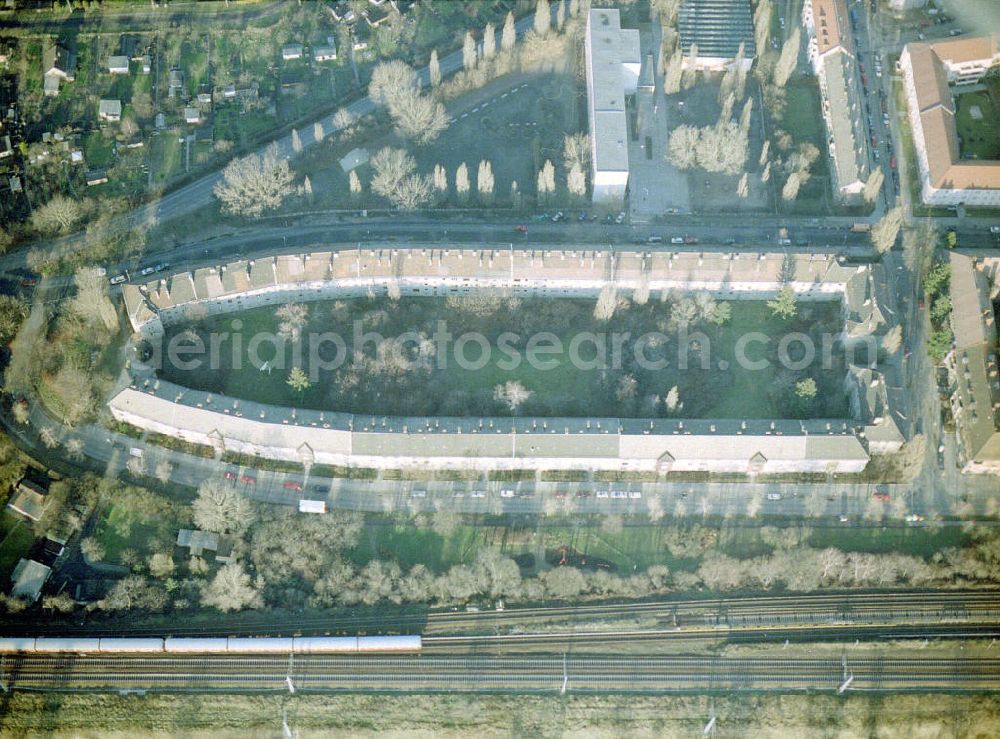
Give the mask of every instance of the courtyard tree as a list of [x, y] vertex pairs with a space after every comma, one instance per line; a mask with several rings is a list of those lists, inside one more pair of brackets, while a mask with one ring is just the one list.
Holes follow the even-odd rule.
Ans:
[[796, 26], [784, 43], [773, 73], [773, 82], [779, 88], [784, 88], [797, 67], [801, 38], [800, 29]]
[[700, 132], [696, 149], [698, 166], [709, 172], [719, 172], [731, 175], [739, 174], [744, 170], [748, 153], [748, 139], [747, 132], [742, 131], [737, 124], [731, 121], [719, 121], [716, 125], [703, 128]]
[[690, 47], [686, 61], [683, 64], [682, 88], [686, 90], [691, 88], [697, 83], [698, 75], [697, 65], [698, 47], [696, 43], [692, 43]]
[[680, 93], [683, 75], [683, 53], [678, 45], [671, 54], [666, 64], [666, 68], [664, 74], [664, 94], [669, 95]]
[[551, 24], [551, 12], [549, 0], [536, 0], [536, 6], [533, 25], [535, 32], [540, 35], [544, 35], [550, 30]]
[[903, 206], [896, 206], [885, 213], [882, 217], [872, 228], [870, 232], [871, 243], [878, 253], [882, 254], [892, 250], [903, 222]]
[[402, 210], [413, 210], [427, 204], [431, 200], [432, 190], [430, 178], [425, 176], [412, 175], [403, 179], [394, 195], [394, 203]]
[[59, 404], [61, 420], [71, 428], [91, 418], [97, 412], [98, 400], [95, 390], [94, 379], [88, 370], [76, 364], [77, 360], [65, 361], [56, 374], [55, 379], [50, 388], [53, 398]]
[[405, 209], [412, 209], [426, 202], [431, 197], [431, 184], [428, 178], [415, 174], [416, 164], [412, 156], [404, 150], [386, 147], [377, 152], [370, 161], [374, 172], [371, 185], [374, 192], [385, 197], [398, 207]]
[[317, 143], [322, 142], [325, 136], [325, 133], [323, 125], [321, 121], [315, 121], [313, 128], [313, 133], [314, 139]]
[[793, 171], [788, 177], [782, 190], [782, 198], [787, 202], [792, 202], [797, 198], [801, 185], [802, 178], [799, 171]]
[[544, 200], [555, 192], [555, 172], [553, 164], [550, 160], [546, 160], [542, 168], [539, 170], [537, 182], [537, 193], [540, 200]]
[[698, 159], [697, 155], [700, 129], [683, 123], [672, 131], [668, 142], [667, 157], [672, 165], [681, 170], [688, 170], [696, 166]]
[[516, 31], [513, 13], [510, 10], [506, 15], [501, 34], [501, 49], [505, 52], [511, 52], [514, 48], [516, 41]]
[[292, 302], [282, 305], [275, 311], [275, 315], [279, 320], [278, 335], [287, 341], [296, 342], [301, 338], [301, 332], [308, 320], [309, 310], [307, 305]]
[[70, 232], [83, 215], [81, 206], [78, 200], [68, 198], [62, 195], [56, 195], [43, 205], [35, 208], [31, 218], [32, 226], [40, 233], [44, 235], [52, 235]]
[[235, 488], [215, 480], [207, 480], [200, 485], [192, 507], [193, 520], [198, 529], [216, 533], [230, 533], [240, 535], [256, 520], [256, 514], [253, 503]]
[[772, 0], [759, 0], [754, 11], [754, 29], [755, 43], [758, 53], [768, 48], [769, 44], [770, 27], [773, 10]]
[[292, 192], [293, 177], [287, 161], [279, 158], [276, 145], [271, 144], [262, 155], [253, 154], [232, 160], [223, 170], [222, 180], [215, 185], [214, 193], [226, 213], [251, 217], [259, 217], [266, 211], [277, 209]]
[[708, 319], [710, 322], [718, 326], [721, 326], [727, 323], [731, 318], [731, 303], [724, 301], [715, 304], [713, 313]]
[[767, 306], [774, 315], [782, 318], [789, 319], [794, 318], [798, 312], [797, 300], [795, 292], [791, 286], [787, 285], [780, 289], [774, 300], [767, 301]]
[[533, 392], [526, 389], [520, 381], [510, 381], [497, 385], [494, 389], [494, 398], [507, 406], [512, 413], [516, 414], [520, 406], [530, 398]]
[[463, 66], [465, 70], [470, 71], [476, 67], [478, 61], [477, 52], [477, 46], [471, 31], [467, 31], [464, 38], [462, 51], [463, 59]]
[[796, 383], [795, 388], [795, 393], [798, 398], [809, 400], [815, 398], [817, 391], [817, 385], [815, 379], [811, 378], [804, 378]]
[[289, 373], [286, 383], [295, 391], [301, 395], [311, 386], [311, 384], [305, 372], [301, 367], [295, 366]]
[[430, 84], [434, 87], [436, 87], [440, 85], [442, 78], [437, 50], [433, 49], [430, 56], [428, 67]]
[[260, 608], [263, 604], [262, 597], [242, 565], [236, 562], [231, 562], [221, 567], [211, 582], [206, 584], [203, 589], [201, 600], [202, 605], [215, 608], [223, 612], [236, 611], [248, 608]]
[[884, 174], [881, 166], [877, 166], [870, 174], [866, 181], [863, 192], [863, 198], [866, 203], [873, 204], [881, 191], [884, 181]]
[[494, 196], [495, 184], [491, 162], [483, 160], [478, 164], [477, 181], [477, 191], [481, 202], [485, 204], [492, 202]]
[[496, 31], [493, 23], [487, 23], [484, 30], [482, 54], [484, 60], [490, 60], [495, 56], [496, 50]]
[[170, 554], [163, 552], [157, 552], [150, 557], [148, 561], [149, 572], [152, 576], [160, 579], [164, 579], [171, 576], [175, 570], [175, 564]]

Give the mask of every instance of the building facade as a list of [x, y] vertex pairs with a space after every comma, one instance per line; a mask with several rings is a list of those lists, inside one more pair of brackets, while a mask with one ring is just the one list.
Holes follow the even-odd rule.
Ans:
[[819, 82], [822, 112], [827, 135], [827, 148], [832, 164], [830, 168], [834, 194], [842, 201], [853, 202], [859, 199], [869, 174], [869, 155], [868, 140], [864, 127], [864, 116], [860, 81], [854, 50], [847, 0], [806, 0], [803, 7], [802, 21], [807, 33], [807, 55]]
[[588, 13], [585, 42], [585, 59], [588, 102], [588, 121], [590, 134], [593, 199], [594, 204], [616, 204], [623, 201], [627, 190], [629, 176], [628, 135], [625, 107], [625, 96], [636, 92], [641, 66], [641, 59], [638, 29], [621, 29], [619, 11], [615, 9], [594, 9]]
[[926, 204], [936, 206], [951, 206], [1000, 207], [1000, 160], [975, 160], [962, 157], [956, 122], [956, 109], [952, 85], [959, 93], [962, 87], [979, 82], [988, 71], [1000, 64], [1000, 34], [965, 36], [929, 42], [910, 43], [903, 50], [900, 62], [921, 187], [921, 199]]
[[[146, 430], [213, 447], [218, 455], [229, 452], [300, 462], [359, 466], [498, 469], [592, 469], [599, 470], [757, 472], [857, 472], [868, 462], [867, 433], [879, 437], [879, 454], [894, 445], [879, 427], [889, 428], [894, 421], [877, 390], [856, 398], [856, 418], [807, 420], [436, 417], [404, 418], [301, 410], [266, 405], [186, 388], [160, 380], [151, 368], [133, 360], [130, 379], [108, 403], [114, 418]], [[292, 302], [389, 293], [390, 287], [405, 295], [452, 295], [491, 289], [532, 296], [595, 296], [609, 283], [625, 294], [640, 288], [660, 291], [699, 290], [730, 299], [770, 297], [788, 285], [804, 300], [842, 301], [846, 317], [865, 315], [856, 325], [871, 325], [872, 335], [888, 327], [870, 318], [875, 312], [867, 289], [872, 265], [848, 265], [834, 255], [703, 252], [648, 253], [583, 250], [477, 250], [419, 248], [330, 251], [244, 261], [179, 274], [143, 285], [124, 285], [126, 311], [138, 336], [154, 343], [164, 335], [164, 326], [206, 316]], [[857, 385], [878, 388], [867, 375]]]

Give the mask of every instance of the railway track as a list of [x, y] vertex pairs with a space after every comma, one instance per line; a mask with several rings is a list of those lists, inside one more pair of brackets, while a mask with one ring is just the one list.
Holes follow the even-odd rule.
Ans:
[[[674, 627], [730, 626], [773, 626], [815, 623], [861, 623], [1000, 622], [1000, 591], [938, 591], [909, 593], [848, 593], [607, 603], [572, 606], [517, 607], [499, 611], [426, 611], [414, 613], [384, 612], [362, 615], [344, 611], [322, 617], [302, 617], [284, 616], [282, 622], [249, 620], [225, 627], [187, 625], [135, 627], [92, 624], [45, 626], [30, 629], [34, 635], [151, 636], [312, 635], [378, 631], [421, 632], [428, 636], [507, 629], [535, 622], [584, 622], [636, 617]], [[0, 634], [20, 635], [26, 632], [23, 624], [0, 624]]]
[[116, 657], [63, 655], [6, 657], [0, 670], [5, 690], [120, 690], [385, 691], [635, 692], [730, 690], [805, 690], [833, 692], [849, 681], [849, 689], [863, 691], [947, 690], [976, 691], [1000, 689], [1000, 659], [930, 658], [895, 659], [875, 654], [846, 659], [772, 658], [569, 656], [521, 656], [515, 657], [403, 655], [381, 656], [312, 656], [290, 659], [286, 656]]

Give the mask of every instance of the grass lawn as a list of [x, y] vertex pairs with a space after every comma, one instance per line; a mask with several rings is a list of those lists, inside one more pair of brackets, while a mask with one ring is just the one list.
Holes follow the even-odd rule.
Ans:
[[[281, 321], [270, 306], [204, 320], [194, 327], [206, 347], [213, 345], [212, 333], [231, 332], [234, 318], [242, 320], [242, 348], [235, 356], [228, 338], [215, 359], [206, 356], [200, 369], [182, 369], [165, 362], [161, 375], [176, 384], [274, 405], [394, 416], [509, 416], [511, 407], [495, 396], [495, 388], [509, 382], [520, 383], [529, 395], [516, 409], [524, 416], [613, 417], [660, 417], [668, 413], [660, 399], [677, 385], [684, 418], [758, 418], [845, 417], [848, 409], [842, 386], [843, 358], [835, 356], [831, 367], [820, 367], [820, 332], [838, 333], [841, 325], [838, 302], [803, 303], [796, 318], [785, 322], [772, 316], [764, 301], [740, 301], [732, 310], [732, 319], [722, 327], [696, 321], [688, 331], [698, 346], [684, 354], [669, 319], [675, 303], [656, 300], [622, 309], [606, 324], [593, 319], [593, 300], [577, 298], [528, 299], [513, 303], [500, 297], [481, 315], [439, 297], [407, 297], [398, 301], [361, 299], [311, 302], [299, 357], [274, 337]], [[816, 360], [796, 371], [782, 369], [778, 361], [779, 338], [790, 332], [803, 332], [815, 338]], [[376, 338], [360, 339], [368, 331], [386, 339], [405, 338], [405, 364], [393, 360], [395, 349], [377, 359]], [[760, 331], [767, 341], [749, 341], [744, 352], [750, 361], [765, 360], [765, 370], [741, 366], [734, 351], [738, 337]], [[821, 391], [810, 404], [794, 397], [793, 384], [804, 377], [814, 377]], [[303, 391], [293, 390], [286, 381], [293, 365], [313, 373], [313, 383]], [[659, 333], [667, 338], [660, 346], [644, 345], [647, 364], [636, 361], [635, 344], [640, 337]], [[343, 345], [328, 340], [311, 350], [309, 336], [334, 331]], [[532, 346], [557, 349], [554, 353], [529, 353], [530, 338], [551, 332]], [[437, 339], [440, 319], [452, 338]], [[416, 351], [418, 343], [431, 352], [422, 361]], [[187, 328], [176, 325], [167, 341]], [[624, 338], [616, 360], [616, 336]], [[265, 339], [251, 355], [245, 349]], [[258, 369], [263, 361], [271, 362], [269, 370]], [[517, 336], [500, 339], [504, 331]], [[321, 368], [314, 354], [327, 363]]]
[[163, 515], [163, 510], [146, 515], [127, 505], [116, 504], [103, 511], [93, 534], [105, 547], [104, 561], [111, 563], [121, 563], [123, 551], [132, 550], [142, 558], [159, 551], [171, 551], [171, 545], [175, 539], [179, 522], [174, 515]]
[[[970, 159], [1000, 160], [1000, 113], [987, 92], [974, 92], [958, 96], [956, 100], [957, 106], [957, 129], [960, 141], [961, 157]], [[978, 111], [979, 119], [972, 114]]]
[[9, 735], [45, 734], [124, 735], [158, 736], [208, 734], [221, 737], [275, 734], [284, 714], [294, 731], [310, 735], [488, 735], [697, 736], [703, 731], [708, 715], [716, 715], [719, 727], [740, 727], [738, 734], [754, 736], [996, 736], [1000, 731], [1000, 697], [990, 695], [866, 694], [827, 695], [730, 693], [711, 696], [669, 695], [584, 695], [570, 692], [566, 695], [373, 695], [351, 694], [329, 695], [187, 695], [177, 694], [121, 695], [76, 693], [55, 696], [24, 692], [11, 693], [0, 721], [0, 727]]
[[503, 538], [504, 528], [467, 526], [458, 526], [448, 535], [443, 536], [429, 528], [418, 528], [410, 524], [388, 524], [368, 519], [357, 547], [350, 552], [350, 557], [354, 564], [361, 566], [373, 559], [397, 561], [404, 570], [421, 563], [436, 572], [445, 571], [453, 565], [474, 561], [477, 548], [494, 544]]
[[84, 149], [84, 156], [89, 167], [105, 167], [110, 165], [114, 158], [113, 148], [114, 138], [105, 138], [103, 134], [99, 131], [93, 131], [85, 136], [83, 147]]
[[0, 516], [0, 579], [8, 578], [19, 560], [27, 554], [35, 538], [31, 523], [16, 515], [5, 508]]
[[780, 188], [783, 184], [783, 180], [774, 184], [779, 190], [779, 207], [788, 212], [803, 213], [825, 212], [828, 206], [829, 174], [829, 161], [826, 143], [826, 130], [821, 114], [821, 100], [817, 84], [811, 81], [797, 80], [786, 87], [786, 107], [783, 120], [776, 125], [792, 135], [795, 144], [810, 143], [818, 148], [820, 155], [810, 169], [811, 177], [801, 189], [795, 201], [787, 203], [780, 199]]

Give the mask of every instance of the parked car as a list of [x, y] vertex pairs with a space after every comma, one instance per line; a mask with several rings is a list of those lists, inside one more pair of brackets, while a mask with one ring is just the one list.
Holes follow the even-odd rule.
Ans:
[[485, 491], [479, 490], [473, 490], [470, 494], [470, 498], [484, 498], [486, 495]]
[[596, 497], [599, 499], [605, 499], [609, 498], [609, 494], [608, 491], [600, 490], [596, 492]]
[[630, 499], [641, 499], [643, 494], [639, 491], [630, 491], [628, 495]]
[[147, 276], [155, 272], [155, 267], [151, 266], [143, 267], [139, 272], [140, 276]]
[[515, 228], [516, 233], [526, 234], [528, 231], [528, 227], [522, 224], [518, 224]]
[[234, 481], [238, 478], [236, 472], [232, 471], [226, 471], [224, 474], [224, 479], [230, 481]]
[[116, 285], [124, 283], [127, 279], [127, 276], [124, 274], [120, 274], [115, 276], [110, 279], [110, 285]]
[[240, 482], [250, 485], [254, 485], [257, 481], [256, 477], [244, 474], [239, 477]]
[[591, 492], [583, 490], [580, 490], [576, 492], [576, 497], [579, 498], [587, 498], [591, 496]]
[[302, 484], [297, 481], [287, 481], [283, 485], [284, 489], [295, 491], [302, 491]]
[[516, 491], [508, 488], [500, 489], [500, 496], [503, 498], [514, 498], [516, 495]]
[[782, 499], [782, 495], [780, 493], [776, 493], [772, 492], [767, 494], [767, 500], [772, 501], [778, 501]]
[[683, 237], [672, 237], [671, 240], [671, 244], [682, 244], [685, 242], [684, 241]]

